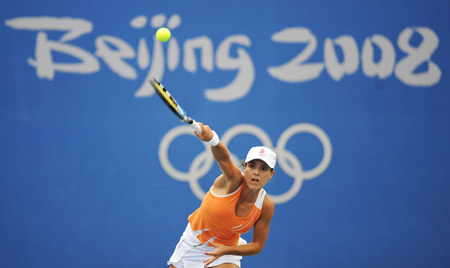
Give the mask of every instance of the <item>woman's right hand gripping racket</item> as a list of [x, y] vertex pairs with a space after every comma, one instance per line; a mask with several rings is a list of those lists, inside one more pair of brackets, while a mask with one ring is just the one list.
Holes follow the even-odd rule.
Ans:
[[171, 111], [181, 119], [181, 121], [189, 123], [197, 132], [198, 134], [202, 133], [201, 129], [197, 122], [187, 114], [171, 95], [167, 89], [159, 82], [156, 79], [152, 78], [148, 80], [156, 92], [163, 101], [170, 109]]

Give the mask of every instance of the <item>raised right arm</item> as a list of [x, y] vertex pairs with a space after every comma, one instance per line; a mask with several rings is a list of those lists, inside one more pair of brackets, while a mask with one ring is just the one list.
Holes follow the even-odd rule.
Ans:
[[[215, 185], [220, 187], [224, 185], [229, 186], [232, 188], [236, 188], [242, 183], [243, 177], [242, 173], [236, 165], [232, 162], [230, 153], [227, 147], [223, 142], [219, 141], [219, 143], [215, 146], [211, 146], [211, 151], [214, 158], [222, 171], [222, 175], [216, 179]], [[196, 136], [202, 140], [207, 142], [213, 139], [214, 133], [208, 125], [203, 125], [202, 123], [198, 123], [202, 130], [202, 135], [195, 132]]]

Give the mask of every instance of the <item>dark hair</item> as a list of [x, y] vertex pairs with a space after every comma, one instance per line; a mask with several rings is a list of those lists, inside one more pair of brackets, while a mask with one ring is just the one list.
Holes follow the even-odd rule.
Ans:
[[[243, 171], [243, 169], [247, 163], [246, 164], [245, 160], [242, 159], [238, 162], [240, 163], [238, 167], [241, 171], [242, 173]], [[269, 167], [271, 171], [271, 173], [274, 169], [275, 168], [271, 168]]]

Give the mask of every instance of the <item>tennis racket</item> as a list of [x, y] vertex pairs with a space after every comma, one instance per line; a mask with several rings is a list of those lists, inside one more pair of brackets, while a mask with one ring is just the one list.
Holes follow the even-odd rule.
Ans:
[[150, 84], [151, 84], [155, 91], [163, 101], [170, 109], [171, 111], [181, 119], [181, 121], [186, 122], [189, 124], [200, 134], [202, 133], [201, 129], [197, 122], [187, 114], [184, 110], [171, 95], [167, 89], [159, 82], [154, 78], [152, 78], [148, 80]]

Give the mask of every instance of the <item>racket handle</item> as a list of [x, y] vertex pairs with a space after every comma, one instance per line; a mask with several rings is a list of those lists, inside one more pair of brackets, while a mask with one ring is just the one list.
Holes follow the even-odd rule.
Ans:
[[199, 125], [196, 121], [192, 119], [192, 122], [189, 124], [198, 132], [196, 133], [201, 134], [202, 132], [202, 131]]

